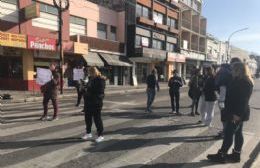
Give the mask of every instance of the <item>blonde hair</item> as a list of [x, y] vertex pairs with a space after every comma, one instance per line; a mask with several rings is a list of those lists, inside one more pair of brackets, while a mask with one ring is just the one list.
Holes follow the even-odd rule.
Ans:
[[101, 72], [95, 67], [90, 67], [88, 70], [89, 76], [94, 77], [100, 77], [104, 79], [106, 79], [106, 77], [102, 76]]
[[239, 63], [234, 63], [232, 67], [232, 73], [233, 77], [241, 79], [246, 79], [252, 82], [252, 84], [254, 84], [254, 80], [253, 79], [249, 68], [248, 65], [247, 65], [243, 63], [237, 62]]

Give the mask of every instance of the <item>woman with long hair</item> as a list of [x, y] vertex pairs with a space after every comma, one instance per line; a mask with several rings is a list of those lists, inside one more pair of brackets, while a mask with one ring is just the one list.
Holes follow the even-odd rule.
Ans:
[[102, 141], [104, 140], [103, 133], [103, 123], [101, 117], [101, 112], [103, 105], [103, 100], [105, 95], [104, 90], [105, 92], [105, 76], [104, 78], [96, 67], [90, 67], [88, 71], [89, 76], [89, 80], [86, 87], [86, 92], [84, 96], [84, 104], [86, 129], [86, 133], [82, 138], [82, 139], [87, 140], [92, 138], [91, 130], [92, 124], [92, 120], [93, 118], [97, 129], [98, 138], [96, 140], [97, 143]]
[[[250, 111], [249, 102], [252, 92], [254, 83], [251, 75], [248, 68], [246, 64], [240, 63], [236, 63], [232, 65], [232, 80], [230, 84], [227, 89], [225, 104], [226, 108], [223, 116], [226, 122], [226, 126], [224, 132], [224, 139], [222, 145], [217, 154], [211, 154], [207, 156], [209, 160], [222, 163], [229, 162], [240, 162], [240, 156], [244, 140], [242, 131], [243, 129], [243, 125], [244, 121], [249, 121]], [[228, 155], [228, 151], [232, 145], [234, 140], [234, 148], [232, 154]], [[235, 140], [234, 138], [235, 135]]]

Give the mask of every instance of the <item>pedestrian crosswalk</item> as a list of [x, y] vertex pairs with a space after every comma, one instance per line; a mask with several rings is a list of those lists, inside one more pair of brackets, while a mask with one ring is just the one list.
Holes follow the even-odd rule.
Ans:
[[[63, 100], [60, 106], [60, 119], [56, 121], [39, 121], [42, 111], [41, 103], [37, 102], [33, 103], [23, 103], [11, 105], [7, 105], [2, 108], [1, 115], [3, 123], [1, 123], [0, 154], [0, 167], [7, 168], [49, 168], [60, 167], [58, 168], [87, 167], [109, 168], [138, 167], [176, 167], [190, 168], [197, 167], [220, 167], [205, 160], [207, 154], [216, 152], [221, 144], [221, 140], [216, 140], [213, 136], [218, 131], [214, 128], [210, 128], [196, 124], [196, 119], [191, 119], [187, 116], [169, 116], [168, 109], [164, 107], [156, 109], [161, 112], [147, 115], [142, 109], [133, 109], [133, 106], [137, 107], [142, 105], [144, 102], [135, 101], [117, 102], [106, 102], [103, 117], [105, 129], [105, 141], [97, 145], [94, 141], [84, 141], [80, 138], [85, 131], [84, 115], [80, 113], [82, 108], [75, 107], [71, 100]], [[255, 135], [250, 133], [245, 133], [245, 153], [243, 156], [243, 163], [222, 165], [223, 168], [228, 168], [239, 167], [248, 160], [250, 154], [259, 141]], [[203, 151], [190, 148], [194, 143], [201, 147], [206, 141], [210, 147]], [[170, 164], [174, 157], [179, 158], [183, 157], [183, 161], [180, 159], [178, 163]], [[167, 99], [163, 98], [157, 100], [156, 104], [159, 105]], [[187, 161], [186, 156], [192, 154], [197, 156], [191, 158]], [[172, 159], [166, 156], [171, 154]], [[106, 104], [113, 104], [111, 107]], [[166, 163], [161, 163], [163, 159]]]

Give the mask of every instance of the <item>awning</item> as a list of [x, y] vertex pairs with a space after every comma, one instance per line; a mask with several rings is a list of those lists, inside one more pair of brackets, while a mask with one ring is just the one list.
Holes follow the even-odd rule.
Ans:
[[104, 65], [104, 63], [101, 59], [97, 53], [93, 52], [88, 52], [88, 55], [82, 55], [82, 56], [85, 60], [88, 66], [92, 66], [103, 67]]
[[129, 61], [127, 57], [123, 56], [119, 56], [111, 54], [101, 53], [99, 53], [104, 60], [106, 61], [108, 65], [113, 66], [123, 66], [130, 67], [132, 66], [130, 61]]

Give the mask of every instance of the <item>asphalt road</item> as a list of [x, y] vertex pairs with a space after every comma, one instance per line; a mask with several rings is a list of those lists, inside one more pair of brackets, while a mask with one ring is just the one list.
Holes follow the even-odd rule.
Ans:
[[[214, 119], [213, 127], [209, 128], [197, 124], [200, 116], [193, 117], [189, 116], [190, 110], [189, 105], [192, 103], [185, 92], [181, 94], [181, 112], [185, 115], [181, 116], [169, 115], [170, 107], [170, 102], [167, 90], [163, 90], [157, 93], [153, 108], [154, 113], [150, 114], [145, 113], [146, 96], [145, 93], [138, 93], [106, 96], [104, 105], [103, 116], [105, 131], [105, 141], [97, 145], [94, 141], [83, 142], [79, 137], [84, 133], [85, 126], [84, 121], [84, 117], [80, 112], [82, 108], [75, 107], [75, 97], [63, 99], [59, 101], [60, 111], [59, 120], [42, 122], [38, 120], [41, 116], [42, 110], [41, 102], [7, 104], [1, 107], [0, 167], [24, 167], [28, 168], [33, 167], [54, 167], [65, 168], [80, 167], [84, 168], [95, 167], [113, 168], [118, 167], [122, 168], [127, 167], [157, 167], [161, 168], [172, 167], [218, 167], [221, 165], [215, 165], [205, 160], [207, 153], [216, 152], [221, 144], [221, 140], [216, 140], [215, 135], [221, 128], [219, 112], [217, 106]], [[220, 167], [250, 167], [253, 163], [260, 150], [259, 144], [260, 130], [260, 106], [259, 102], [260, 96], [260, 82], [256, 80], [253, 96], [250, 103], [251, 107], [251, 116], [250, 121], [246, 123], [244, 128], [245, 140], [244, 150], [242, 156], [242, 163], [233, 165], [227, 164]], [[93, 124], [93, 133], [95, 133], [95, 128]], [[52, 115], [52, 109], [48, 113]]]

